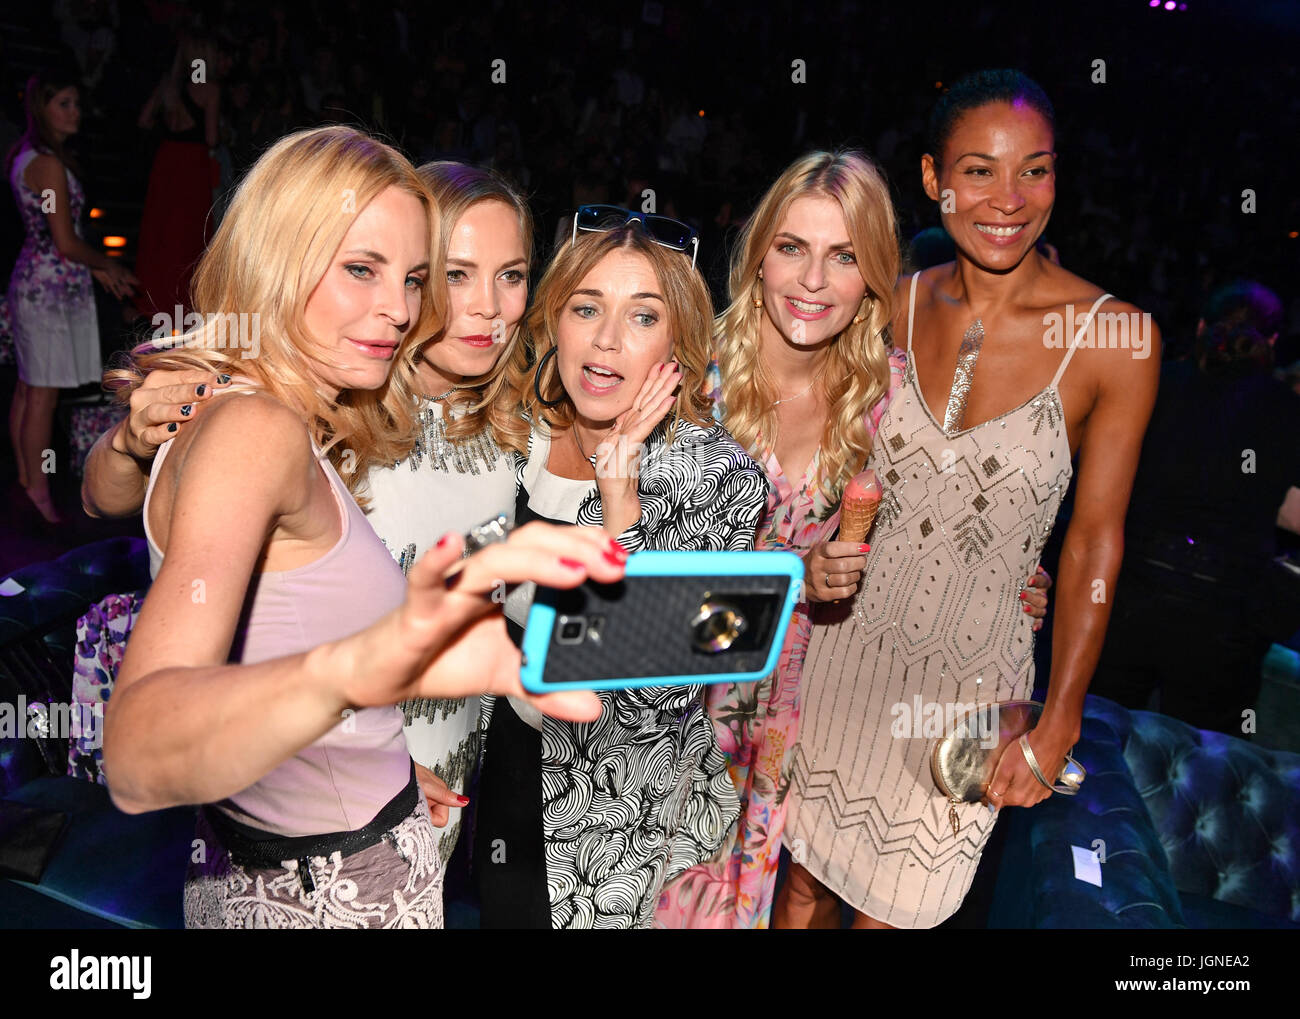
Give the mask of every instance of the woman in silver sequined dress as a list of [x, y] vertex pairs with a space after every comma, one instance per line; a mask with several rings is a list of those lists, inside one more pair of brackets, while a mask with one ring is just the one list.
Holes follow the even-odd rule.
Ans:
[[[956, 242], [957, 260], [905, 279], [896, 291], [894, 335], [907, 343], [906, 383], [881, 422], [869, 463], [881, 479], [884, 495], [862, 573], [839, 569], [824, 549], [809, 558], [846, 600], [823, 606], [805, 661], [805, 705], [800, 737], [790, 756], [790, 806], [785, 839], [795, 863], [775, 909], [774, 926], [839, 925], [836, 896], [856, 908], [856, 927], [932, 927], [952, 915], [964, 899], [996, 815], [977, 803], [951, 807], [932, 781], [928, 762], [936, 725], [966, 705], [1030, 697], [1034, 684], [1031, 624], [1017, 596], [1048, 538], [1078, 455], [1078, 494], [1060, 562], [1052, 669], [1042, 719], [1027, 741], [1043, 775], [1054, 778], [1079, 734], [1084, 696], [1100, 650], [1121, 558], [1125, 509], [1157, 383], [1160, 338], [1149, 317], [1054, 264], [1034, 250], [1055, 203], [1053, 108], [1039, 87], [1017, 72], [983, 72], [955, 85], [936, 109], [922, 171], [926, 193], [941, 204], [944, 226]], [[1016, 745], [999, 760], [986, 797], [991, 807], [1030, 806], [1050, 795]]]

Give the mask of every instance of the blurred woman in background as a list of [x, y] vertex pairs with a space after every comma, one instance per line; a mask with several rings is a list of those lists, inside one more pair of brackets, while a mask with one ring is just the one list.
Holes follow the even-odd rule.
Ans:
[[61, 521], [52, 499], [48, 477], [56, 466], [48, 460], [54, 413], [59, 390], [98, 381], [102, 372], [99, 331], [91, 284], [92, 276], [116, 297], [128, 296], [139, 280], [124, 266], [86, 244], [80, 233], [85, 194], [66, 144], [80, 125], [79, 91], [74, 80], [57, 72], [41, 72], [29, 79], [24, 96], [27, 129], [6, 158], [5, 169], [25, 228], [25, 239], [8, 284], [19, 375], [9, 413], [9, 429], [17, 463], [19, 483], [44, 520], [52, 524]]

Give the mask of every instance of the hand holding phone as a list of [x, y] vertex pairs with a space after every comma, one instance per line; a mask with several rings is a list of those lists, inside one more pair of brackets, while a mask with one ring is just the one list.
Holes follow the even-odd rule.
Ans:
[[622, 580], [607, 584], [589, 581], [573, 589], [539, 588], [530, 610], [525, 631], [521, 677], [525, 689], [538, 693], [567, 689], [603, 690], [759, 680], [773, 672], [798, 598], [804, 571], [800, 557], [788, 552], [647, 552], [632, 554]]

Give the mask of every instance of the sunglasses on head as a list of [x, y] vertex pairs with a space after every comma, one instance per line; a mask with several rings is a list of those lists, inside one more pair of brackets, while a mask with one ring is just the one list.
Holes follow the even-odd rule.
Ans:
[[612, 205], [595, 204], [580, 206], [574, 216], [571, 244], [576, 242], [577, 232], [603, 232], [613, 230], [633, 221], [638, 222], [649, 238], [661, 245], [683, 253], [690, 251], [692, 258], [692, 268], [695, 268], [699, 244], [698, 235], [690, 226], [672, 218], [630, 210]]

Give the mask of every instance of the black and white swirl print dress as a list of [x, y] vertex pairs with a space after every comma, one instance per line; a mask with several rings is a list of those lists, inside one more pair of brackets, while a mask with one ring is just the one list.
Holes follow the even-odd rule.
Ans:
[[[552, 925], [556, 928], [650, 928], [663, 884], [716, 853], [739, 814], [739, 800], [697, 686], [599, 692], [604, 711], [590, 724], [541, 718], [544, 855]], [[642, 517], [617, 538], [629, 550], [750, 550], [770, 486], [763, 469], [717, 424], [706, 429], [681, 422], [671, 447], [666, 444], [663, 424], [647, 440], [638, 486]], [[528, 457], [516, 456], [517, 479], [539, 515], [597, 527], [602, 525], [601, 502], [594, 480], [584, 494], [572, 487], [585, 485], [545, 472], [550, 438], [536, 427], [530, 436]], [[485, 731], [490, 720], [492, 698], [484, 698]]]

